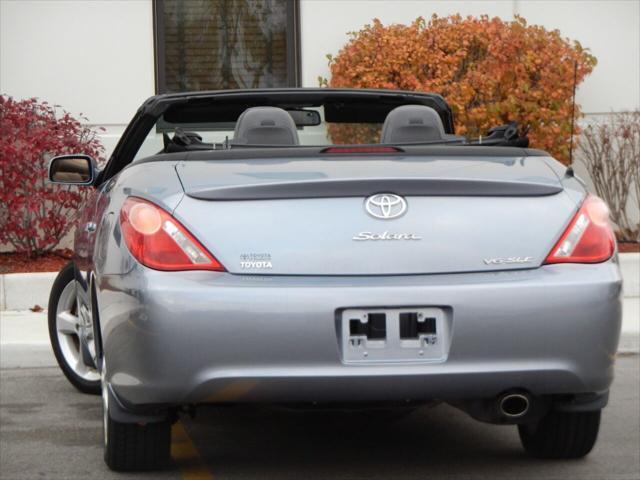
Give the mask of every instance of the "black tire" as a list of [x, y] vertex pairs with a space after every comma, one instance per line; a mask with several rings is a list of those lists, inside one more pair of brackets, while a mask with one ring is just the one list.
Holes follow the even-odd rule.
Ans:
[[585, 412], [562, 412], [552, 411], [536, 424], [526, 424], [518, 426], [520, 438], [524, 449], [531, 455], [538, 458], [551, 459], [574, 459], [586, 456], [592, 449], [597, 439], [601, 416], [601, 410]]
[[155, 423], [140, 424], [136, 423], [122, 423], [115, 421], [109, 414], [105, 431], [105, 443], [104, 458], [107, 465], [113, 471], [133, 471], [156, 470], [164, 468], [168, 465], [170, 457], [171, 433], [171, 423], [167, 421]]
[[75, 388], [84, 393], [97, 395], [101, 393], [100, 379], [94, 380], [87, 380], [78, 375], [65, 358], [60, 346], [57, 328], [57, 309], [59, 301], [63, 291], [68, 284], [75, 281], [74, 262], [69, 262], [58, 274], [53, 284], [49, 299], [48, 310], [48, 325], [50, 340], [55, 358], [63, 373], [69, 381]]

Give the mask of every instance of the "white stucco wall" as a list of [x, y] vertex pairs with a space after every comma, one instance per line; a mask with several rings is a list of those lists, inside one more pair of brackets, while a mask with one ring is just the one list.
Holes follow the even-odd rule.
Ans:
[[73, 114], [83, 113], [90, 123], [104, 126], [108, 129], [102, 137], [106, 148], [110, 151], [141, 102], [155, 93], [152, 0], [62, 0], [0, 0], [0, 92], [19, 98], [36, 97], [60, 105]]

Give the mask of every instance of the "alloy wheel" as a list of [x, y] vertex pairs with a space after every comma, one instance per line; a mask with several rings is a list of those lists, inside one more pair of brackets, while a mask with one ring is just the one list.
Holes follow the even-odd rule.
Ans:
[[89, 381], [98, 381], [100, 376], [96, 369], [88, 366], [84, 362], [82, 357], [80, 336], [83, 331], [83, 325], [78, 310], [76, 291], [76, 282], [72, 281], [65, 286], [58, 301], [56, 311], [56, 331], [61, 351], [65, 361], [69, 367], [77, 375], [84, 380]]

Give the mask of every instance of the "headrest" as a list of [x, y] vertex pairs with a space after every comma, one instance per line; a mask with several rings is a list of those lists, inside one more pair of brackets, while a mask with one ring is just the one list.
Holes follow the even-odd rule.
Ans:
[[439, 116], [435, 110], [429, 107], [421, 105], [405, 105], [394, 108], [386, 117], [381, 134], [381, 143], [411, 143], [429, 141], [436, 141], [445, 139], [445, 134], [442, 122]]
[[236, 123], [233, 144], [252, 145], [298, 145], [299, 141], [295, 123], [291, 117], [285, 110], [275, 107], [253, 107], [245, 110], [239, 117]]

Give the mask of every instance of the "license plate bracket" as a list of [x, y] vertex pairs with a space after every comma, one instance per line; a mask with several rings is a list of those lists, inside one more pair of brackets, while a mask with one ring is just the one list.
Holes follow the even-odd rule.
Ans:
[[404, 308], [345, 308], [339, 313], [340, 325], [340, 341], [343, 363], [385, 363], [408, 362], [431, 362], [444, 360], [449, 340], [449, 326], [444, 309], [437, 307], [408, 307]]

